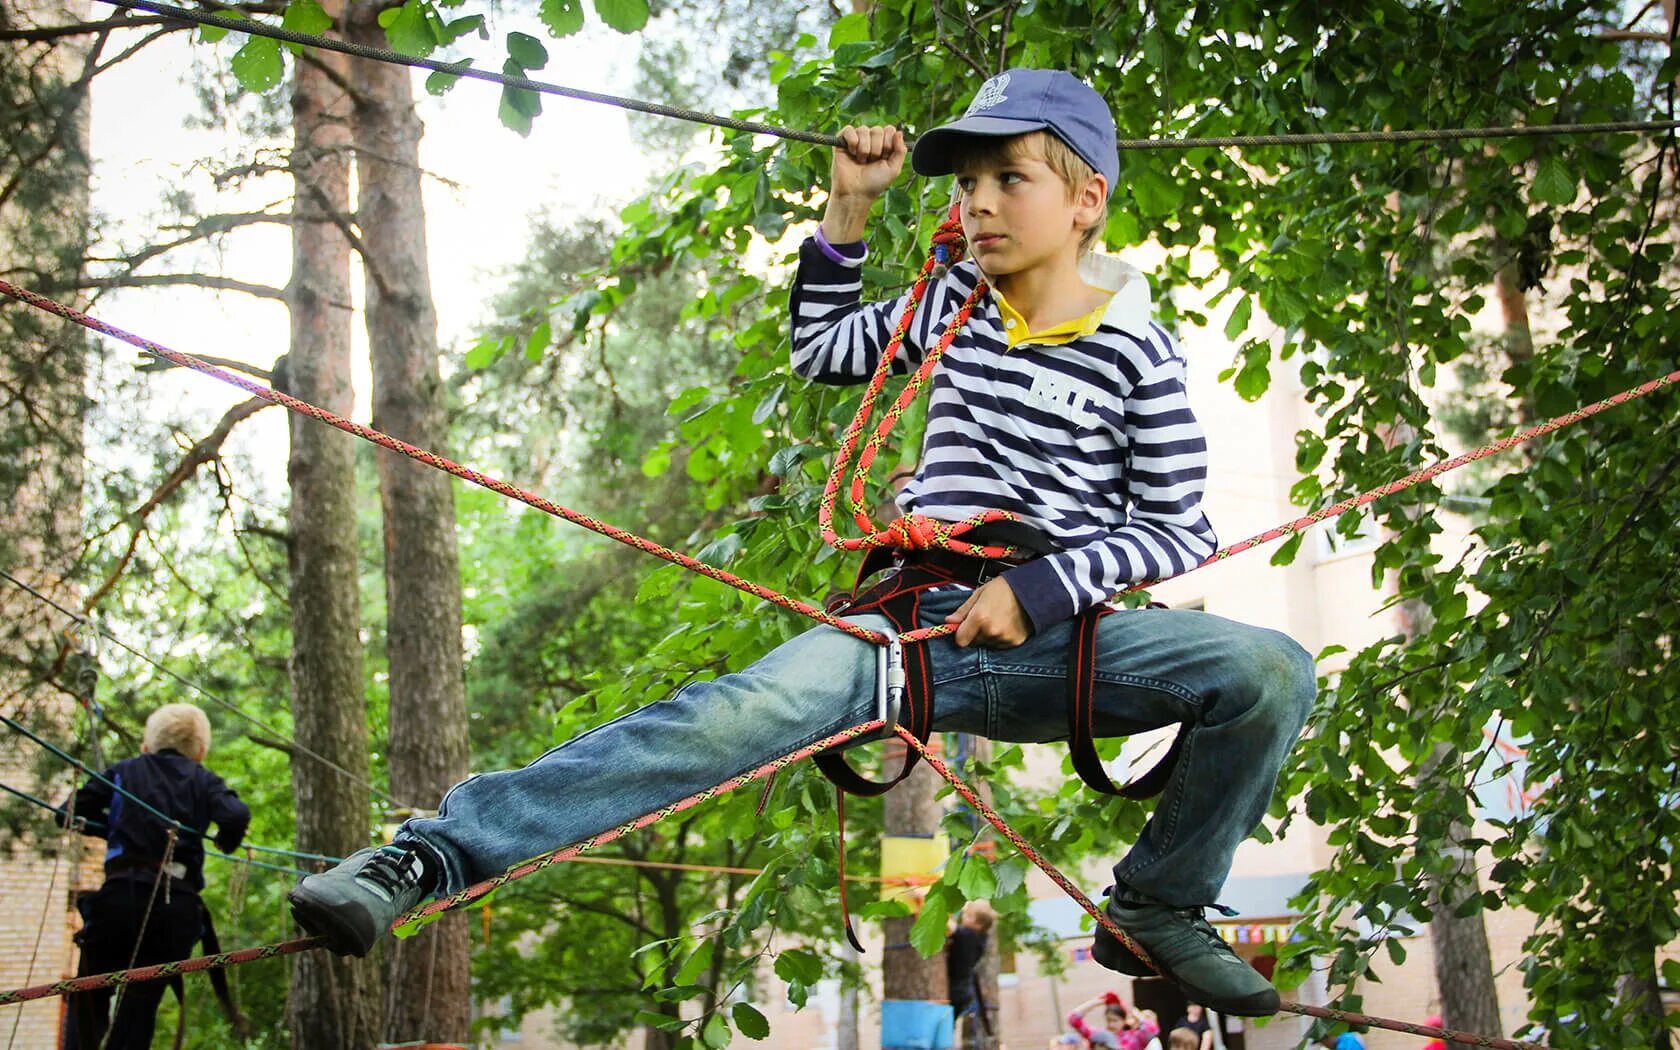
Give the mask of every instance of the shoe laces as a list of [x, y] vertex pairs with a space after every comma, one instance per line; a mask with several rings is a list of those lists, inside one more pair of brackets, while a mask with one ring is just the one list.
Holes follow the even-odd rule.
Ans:
[[356, 873], [355, 878], [390, 900], [395, 900], [401, 893], [420, 887], [420, 864], [414, 853], [397, 846], [387, 845], [376, 850]]

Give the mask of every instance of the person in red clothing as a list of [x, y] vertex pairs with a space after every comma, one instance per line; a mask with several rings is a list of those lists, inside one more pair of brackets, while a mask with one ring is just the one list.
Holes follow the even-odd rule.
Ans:
[[[1422, 1050], [1446, 1050], [1446, 1043], [1438, 1038], [1425, 1044]], [[1426, 1019], [1425, 1025], [1438, 1028], [1443, 1026], [1443, 1017], [1436, 1015]]]
[[1159, 1025], [1145, 1018], [1116, 994], [1111, 992], [1084, 1002], [1067, 1016], [1067, 1024], [1094, 1045], [1099, 1033], [1094, 1032], [1085, 1019], [1085, 1015], [1099, 1006], [1104, 1006], [1104, 1020], [1106, 1032], [1112, 1036], [1119, 1050], [1144, 1050], [1150, 1040], [1159, 1034]]

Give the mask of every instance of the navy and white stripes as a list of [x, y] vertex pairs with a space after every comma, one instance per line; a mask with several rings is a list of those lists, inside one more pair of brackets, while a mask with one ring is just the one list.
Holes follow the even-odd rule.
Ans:
[[[1010, 350], [993, 297], [984, 297], [932, 376], [927, 428], [919, 471], [898, 499], [903, 511], [955, 522], [989, 509], [1012, 511], [1047, 536], [1060, 551], [1012, 570], [1005, 576], [1038, 631], [1105, 600], [1126, 585], [1187, 570], [1217, 549], [1215, 535], [1200, 506], [1206, 474], [1206, 440], [1186, 401], [1183, 360], [1172, 337], [1142, 309], [1136, 295], [1117, 295], [1096, 333], [1058, 345], [1021, 344]], [[834, 265], [807, 240], [792, 294], [792, 366], [799, 375], [835, 385], [866, 382], [889, 339], [906, 300], [863, 305], [858, 271]], [[929, 288], [893, 370], [913, 370], [978, 280], [978, 269], [968, 260]]]

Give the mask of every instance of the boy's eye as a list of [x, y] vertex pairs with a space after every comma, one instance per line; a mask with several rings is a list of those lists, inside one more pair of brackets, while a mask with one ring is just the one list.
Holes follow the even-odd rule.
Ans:
[[956, 185], [964, 193], [972, 192], [976, 181], [973, 176], [958, 175], [956, 178]]
[[1021, 173], [1012, 171], [1005, 171], [999, 175], [1000, 181], [1006, 185], [1013, 184], [1023, 181], [1024, 177]]

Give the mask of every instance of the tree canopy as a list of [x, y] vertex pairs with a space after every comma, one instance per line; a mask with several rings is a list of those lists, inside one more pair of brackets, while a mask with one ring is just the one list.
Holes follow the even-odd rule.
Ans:
[[[1287, 986], [1324, 958], [1348, 1005], [1405, 947], [1395, 935], [1428, 913], [1428, 877], [1460, 878], [1444, 847], [1478, 811], [1475, 788], [1503, 762], [1486, 734], [1519, 740], [1533, 803], [1469, 842], [1491, 865], [1464, 910], [1524, 907], [1537, 917], [1524, 969], [1534, 1017], [1556, 1047], [1649, 1047], [1661, 1022], [1620, 993], [1623, 979], [1655, 980], [1656, 951], [1676, 936], [1680, 707], [1675, 701], [1677, 450], [1671, 392], [1636, 402], [1447, 483], [1475, 506], [1468, 553], [1441, 549], [1443, 487], [1426, 484], [1341, 518], [1341, 531], [1380, 527], [1373, 590], [1417, 609], [1419, 629], [1342, 656], [1274, 803], [1271, 827], [1310, 819], [1340, 848], [1301, 899], [1308, 914], [1278, 973]], [[1184, 335], [1214, 324], [1237, 338], [1261, 315], [1276, 329], [1246, 340], [1224, 377], [1246, 398], [1266, 397], [1274, 376], [1293, 369], [1318, 422], [1297, 435], [1296, 503], [1313, 509], [1393, 479], [1508, 422], [1545, 418], [1680, 368], [1673, 313], [1675, 158], [1671, 137], [1623, 135], [1126, 151], [1105, 238], [1112, 248], [1154, 243], [1167, 252], [1157, 289], [1198, 288], [1218, 310], [1171, 316]], [[622, 210], [610, 230], [546, 230], [538, 249], [566, 248], [513, 283], [496, 326], [464, 353], [455, 431], [480, 455], [549, 468], [580, 507], [618, 510], [624, 525], [699, 547], [702, 559], [790, 594], [818, 597], [850, 575], [813, 528], [828, 454], [858, 395], [795, 382], [785, 363], [786, 262], [822, 203], [826, 149], [713, 132], [710, 151]], [[1043, 0], [998, 6], [886, 0], [766, 50], [775, 102], [741, 115], [804, 130], [883, 121], [921, 132], [961, 111], [983, 75], [1013, 64], [1069, 68], [1099, 88], [1128, 138], [1571, 123], [1672, 116], [1674, 66], [1663, 45], [1614, 39], [1622, 5], [1584, 0], [1436, 4]], [[763, 821], [750, 797], [729, 798], [627, 851], [693, 850], [764, 874], [674, 887], [642, 869], [566, 871], [508, 893], [507, 923], [547, 938], [517, 959], [506, 938], [479, 956], [481, 986], [524, 1008], [570, 995], [570, 1030], [591, 1039], [647, 1021], [712, 1045], [761, 1030], [748, 993], [767, 964], [801, 996], [838, 961], [789, 943], [833, 935], [824, 904], [835, 880], [832, 804], [819, 779], [803, 769], [783, 779]], [[624, 578], [616, 554], [477, 497], [463, 499], [477, 765], [520, 761], [527, 735], [559, 739], [698, 677], [738, 668], [805, 625], [720, 585], [653, 565]], [[1083, 798], [1074, 784], [1045, 799], [1011, 786], [1020, 749], [1005, 748], [977, 774], [993, 777], [1000, 811], [1058, 864], [1116, 850], [1143, 822], [1138, 810]], [[949, 193], [939, 181], [904, 181], [887, 194], [876, 217], [866, 284], [884, 295], [908, 282]], [[991, 895], [1015, 932], [1024, 926], [1023, 863], [1012, 857], [994, 867], [952, 864], [911, 939], [929, 950], [958, 900]], [[468, 40], [487, 25], [467, 4], [410, 0], [386, 13], [392, 46], [418, 54]], [[1470, 320], [1510, 287], [1536, 323], [1528, 340], [1478, 336]], [[563, 949], [568, 938], [625, 947], [623, 972], [602, 974], [598, 1000]], [[264, 88], [284, 50], [252, 39], [232, 59], [248, 87]], [[590, 910], [616, 876], [660, 921]], [[634, 32], [651, 14], [641, 0], [596, 0], [601, 21]], [[498, 116], [517, 129], [540, 117], [534, 94], [508, 88]], [[540, 70], [548, 60], [539, 40], [507, 38], [507, 69]], [[542, 21], [558, 37], [584, 24], [581, 3], [549, 0]], [[283, 17], [319, 29], [316, 4], [300, 0]]]

